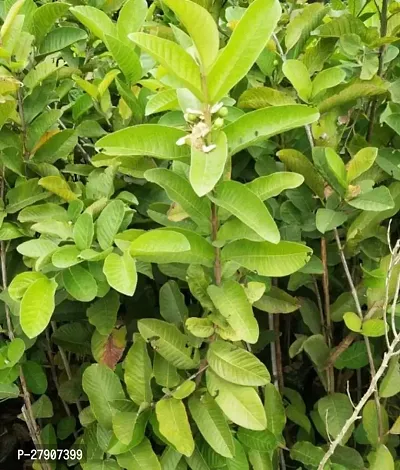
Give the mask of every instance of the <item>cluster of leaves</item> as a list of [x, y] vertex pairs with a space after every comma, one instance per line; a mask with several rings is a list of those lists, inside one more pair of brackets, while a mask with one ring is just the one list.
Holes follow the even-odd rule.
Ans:
[[[397, 269], [391, 265], [389, 228], [396, 239], [400, 193], [400, 86], [397, 38], [400, 28], [397, 1], [332, 0], [331, 4], [253, 0], [154, 0], [95, 0], [87, 4], [4, 0], [0, 2], [0, 137], [1, 199], [0, 203], [1, 293], [0, 399], [25, 401], [22, 414], [35, 444], [51, 448], [82, 448], [83, 459], [33, 463], [33, 469], [134, 470], [273, 470], [287, 466], [315, 470], [353, 411], [353, 403], [369, 385], [370, 375], [385, 353], [387, 305], [398, 296]], [[400, 366], [395, 356], [376, 392], [324, 468], [332, 470], [392, 470], [400, 468], [399, 412]], [[392, 321], [399, 323], [395, 304]]]

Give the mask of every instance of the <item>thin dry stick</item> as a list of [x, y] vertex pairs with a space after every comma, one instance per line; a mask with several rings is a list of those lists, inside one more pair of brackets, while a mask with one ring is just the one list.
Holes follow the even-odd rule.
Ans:
[[[68, 378], [70, 381], [72, 378], [72, 373], [71, 371], [69, 362], [64, 350], [61, 346], [58, 346], [58, 349]], [[77, 399], [76, 404], [79, 414], [82, 410], [82, 408], [79, 399]], [[51, 328], [52, 326], [53, 333], [57, 330], [57, 326], [55, 321], [51, 321]]]
[[[330, 350], [332, 346], [332, 327], [330, 315], [330, 305], [329, 282], [329, 277], [327, 259], [326, 239], [323, 236], [321, 239], [321, 257], [323, 265], [323, 272], [322, 279], [324, 295], [324, 301], [325, 309], [324, 307], [325, 317], [326, 335], [327, 343]], [[334, 393], [335, 388], [334, 373], [333, 365], [329, 365], [327, 369], [327, 388], [328, 393]]]
[[[347, 262], [340, 239], [340, 237], [337, 229], [335, 227], [334, 233], [339, 253], [344, 270], [349, 284], [352, 296], [354, 300], [358, 316], [363, 322], [364, 317], [358, 296]], [[376, 405], [378, 420], [379, 435], [381, 440], [383, 434], [382, 415], [379, 395], [377, 390], [374, 390], [374, 397]], [[376, 371], [369, 339], [366, 335], [364, 337], [369, 363], [371, 376], [372, 378], [376, 375]]]

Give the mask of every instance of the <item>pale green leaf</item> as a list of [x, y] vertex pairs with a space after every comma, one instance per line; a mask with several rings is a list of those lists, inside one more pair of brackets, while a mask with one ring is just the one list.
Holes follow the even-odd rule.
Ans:
[[150, 34], [142, 33], [132, 33], [128, 36], [134, 43], [153, 57], [166, 69], [182, 83], [187, 88], [196, 96], [200, 99], [202, 98], [202, 88], [200, 76], [200, 70], [194, 59], [181, 47], [177, 44], [169, 40], [158, 37]]
[[379, 389], [379, 394], [382, 398], [386, 398], [391, 397], [397, 395], [400, 391], [400, 368], [398, 356], [390, 359], [389, 365], [386, 371], [385, 375], [380, 384]]
[[121, 256], [116, 253], [110, 253], [105, 260], [103, 268], [104, 273], [110, 286], [117, 291], [125, 295], [132, 296], [136, 290], [137, 280], [137, 275], [135, 261], [128, 252], [126, 252]]
[[217, 147], [211, 151], [206, 153], [192, 146], [191, 151], [191, 160], [189, 178], [192, 186], [196, 194], [201, 197], [213, 190], [223, 174], [226, 162], [228, 157], [227, 140], [224, 132], [220, 132], [214, 142], [213, 142]]
[[148, 5], [146, 0], [127, 0], [124, 4], [119, 13], [117, 24], [117, 30], [119, 38], [122, 41], [129, 43], [128, 36], [129, 33], [132, 33], [140, 30], [145, 20], [148, 10]]
[[281, 396], [279, 392], [276, 388], [272, 383], [265, 384], [264, 393], [265, 397], [264, 406], [267, 419], [267, 429], [272, 432], [275, 436], [279, 437], [285, 428], [286, 420], [285, 410], [283, 405], [283, 401]]
[[222, 250], [222, 261], [234, 261], [252, 271], [264, 276], [285, 276], [291, 274], [304, 266], [309, 261], [312, 251], [311, 249], [303, 244], [283, 241], [276, 245], [268, 242], [254, 242], [246, 240], [235, 241], [225, 246]]
[[124, 217], [125, 211], [125, 205], [121, 200], [115, 199], [108, 204], [102, 211], [96, 222], [96, 235], [100, 246], [104, 251], [113, 244], [115, 235], [117, 234]]
[[124, 378], [128, 393], [133, 402], [140, 406], [144, 403], [150, 404], [152, 400], [152, 392], [150, 383], [152, 375], [152, 367], [149, 355], [147, 349], [147, 344], [139, 334], [134, 334], [133, 339], [133, 344], [129, 350], [123, 364], [124, 370]]
[[151, 446], [150, 441], [145, 437], [140, 444], [134, 447], [125, 453], [117, 455], [117, 460], [120, 466], [128, 470], [161, 470], [161, 466], [159, 461]]
[[102, 11], [98, 9], [91, 6], [78, 6], [70, 8], [70, 10], [77, 19], [85, 26], [91, 31], [91, 33], [99, 38], [104, 42], [105, 35], [116, 36], [116, 26], [106, 14]]
[[178, 105], [177, 93], [175, 89], [166, 89], [168, 90], [163, 90], [155, 94], [150, 96], [146, 105], [145, 114], [147, 116], [169, 110], [176, 109]]
[[111, 36], [105, 35], [105, 42], [107, 47], [112, 54], [118, 66], [121, 70], [130, 84], [135, 84], [141, 78], [142, 74], [142, 67], [139, 58], [131, 46], [123, 42], [116, 38]]
[[292, 105], [296, 103], [294, 99], [286, 93], [267, 87], [256, 87], [244, 91], [240, 97], [238, 102], [238, 106], [242, 108], [258, 109], [273, 106]]
[[219, 206], [228, 211], [257, 233], [262, 238], [272, 243], [278, 243], [280, 239], [280, 235], [277, 227], [267, 208], [263, 203], [260, 198], [244, 185], [235, 181], [224, 181], [218, 185], [214, 194], [210, 198]]
[[194, 442], [187, 415], [185, 407], [182, 401], [174, 398], [165, 398], [157, 402], [156, 407], [156, 413], [160, 432], [176, 449], [180, 453], [189, 457], [194, 452]]
[[[327, 431], [334, 440], [341, 432], [344, 425], [351, 416], [353, 412], [353, 406], [346, 394], [335, 393], [321, 398], [318, 402], [318, 412], [322, 420], [326, 425]], [[344, 440], [348, 440], [349, 434], [348, 432]]]
[[315, 97], [319, 93], [327, 89], [332, 88], [338, 85], [344, 81], [346, 74], [343, 69], [337, 67], [333, 67], [324, 70], [317, 74], [312, 83], [312, 97]]
[[229, 40], [227, 45], [218, 56], [209, 73], [208, 80], [209, 97], [212, 102], [217, 102], [229, 92], [233, 87], [237, 83], [245, 76], [261, 53], [275, 28], [281, 14], [281, 8], [279, 2], [272, 0], [255, 0], [251, 4], [235, 28], [232, 35]]
[[300, 305], [297, 299], [290, 295], [284, 291], [274, 286], [272, 286], [259, 300], [254, 303], [254, 306], [260, 310], [273, 314], [282, 314], [294, 312], [298, 309]]
[[207, 354], [208, 363], [213, 371], [218, 375], [227, 381], [240, 385], [259, 386], [265, 385], [270, 382], [270, 375], [264, 364], [260, 361], [251, 353], [246, 350], [224, 341], [217, 341], [210, 344]]
[[283, 63], [282, 70], [286, 77], [291, 83], [295, 89], [299, 96], [303, 101], [308, 102], [311, 96], [312, 92], [312, 84], [307, 67], [299, 60], [290, 59]]
[[47, 190], [55, 194], [65, 200], [68, 201], [76, 200], [77, 196], [71, 189], [68, 183], [64, 179], [59, 176], [47, 176], [40, 179], [38, 184]]
[[340, 226], [347, 220], [347, 215], [343, 212], [339, 212], [329, 209], [321, 208], [317, 210], [316, 217], [316, 226], [319, 231], [323, 234]]
[[265, 140], [270, 137], [298, 127], [313, 123], [319, 118], [319, 114], [317, 110], [304, 105], [286, 105], [284, 106], [277, 106], [261, 109], [245, 114], [226, 126], [224, 130], [228, 140], [228, 150], [230, 154], [234, 154], [245, 148]]
[[263, 201], [276, 196], [286, 189], [293, 189], [299, 187], [304, 182], [305, 178], [301, 175], [297, 173], [285, 172], [277, 172], [272, 174], [260, 177], [245, 185]]
[[347, 201], [349, 205], [358, 209], [371, 212], [379, 212], [391, 209], [395, 207], [395, 204], [392, 198], [391, 194], [389, 190], [386, 186], [379, 186], [353, 199]]
[[83, 250], [91, 247], [94, 235], [94, 227], [93, 220], [91, 215], [87, 213], [82, 213], [78, 218], [74, 225], [73, 234], [74, 241], [76, 245], [79, 250]]
[[62, 278], [63, 276], [63, 283], [65, 288], [70, 295], [81, 302], [88, 302], [93, 300], [97, 294], [97, 285], [96, 281], [90, 272], [78, 265], [76, 265], [63, 271]]
[[245, 292], [242, 286], [238, 283], [232, 280], [227, 280], [220, 287], [212, 285], [208, 287], [207, 291], [215, 306], [226, 319], [228, 323], [239, 336], [243, 340], [253, 344], [257, 342], [259, 335], [259, 329], [258, 324], [254, 316], [251, 305], [248, 300]]
[[254, 387], [248, 387], [230, 383], [217, 376], [214, 372], [207, 370], [206, 374], [208, 391], [214, 398], [217, 404], [228, 418], [236, 424], [247, 429], [258, 430], [264, 430], [267, 424], [266, 419], [265, 412], [259, 396]]

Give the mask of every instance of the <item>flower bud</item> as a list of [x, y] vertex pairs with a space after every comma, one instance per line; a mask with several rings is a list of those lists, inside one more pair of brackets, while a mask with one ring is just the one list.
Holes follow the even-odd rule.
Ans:
[[213, 124], [213, 126], [215, 129], [219, 129], [223, 127], [224, 125], [224, 119], [220, 117], [216, 119], [215, 120]]
[[227, 106], [226, 108], [225, 106], [221, 108], [218, 112], [218, 116], [222, 118], [226, 117], [227, 116], [229, 112]]

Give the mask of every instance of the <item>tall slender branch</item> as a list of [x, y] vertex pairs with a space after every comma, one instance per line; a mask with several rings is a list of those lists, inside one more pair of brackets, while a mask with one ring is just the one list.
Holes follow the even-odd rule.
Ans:
[[[341, 242], [339, 234], [337, 229], [335, 227], [334, 233], [339, 253], [344, 270], [349, 284], [352, 296], [356, 306], [357, 314], [363, 322], [364, 317], [359, 299], [358, 294], [353, 281], [347, 262]], [[364, 335], [364, 339], [366, 347], [369, 363], [371, 376], [372, 380], [376, 375], [376, 371], [370, 342], [368, 337]], [[379, 394], [376, 388], [373, 393], [376, 405], [378, 420], [379, 435], [381, 440], [383, 434], [382, 414], [381, 410]]]
[[[326, 240], [323, 236], [321, 239], [321, 257], [323, 266], [322, 285], [323, 283], [324, 301], [325, 322], [326, 332], [326, 338], [328, 346], [331, 350], [332, 344], [332, 326], [330, 314], [330, 305], [329, 282], [329, 278], [326, 243]], [[327, 385], [328, 393], [334, 393], [335, 387], [335, 381], [333, 365], [329, 365], [327, 369]]]

